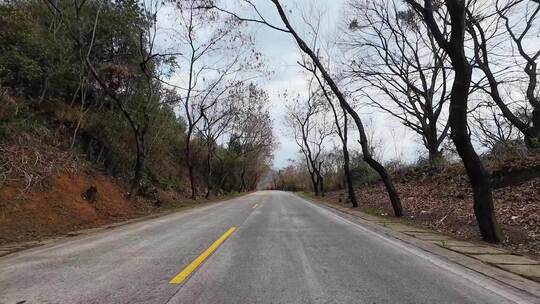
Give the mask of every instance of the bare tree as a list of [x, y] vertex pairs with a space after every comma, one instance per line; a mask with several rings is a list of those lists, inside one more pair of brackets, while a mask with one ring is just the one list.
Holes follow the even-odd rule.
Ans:
[[[424, 0], [422, 4], [414, 0], [405, 0], [423, 19], [438, 44], [450, 58], [455, 75], [451, 91], [449, 118], [451, 132], [450, 136], [465, 167], [474, 194], [474, 210], [482, 238], [486, 241], [496, 243], [503, 239], [495, 216], [490, 176], [483, 165], [471, 142], [467, 122], [467, 108], [471, 83], [472, 67], [465, 53], [466, 7], [466, 0], [445, 0], [443, 5], [436, 4], [434, 0]], [[450, 17], [450, 24], [437, 22], [439, 17], [447, 12]], [[449, 40], [444, 33], [448, 29], [450, 36]]]
[[343, 160], [343, 168], [349, 199], [354, 208], [358, 207], [358, 201], [355, 194], [352, 176], [350, 170], [350, 156], [348, 148], [348, 129], [349, 129], [347, 112], [340, 106], [341, 113], [340, 114], [336, 108], [335, 102], [323, 83], [318, 74], [316, 68], [305, 63], [300, 63], [300, 65], [308, 71], [315, 77], [324, 97], [327, 101], [333, 115], [335, 126], [335, 130], [342, 144]]
[[189, 177], [192, 200], [196, 197], [195, 179], [193, 166], [191, 141], [197, 126], [212, 107], [215, 107], [223, 96], [237, 85], [239, 80], [237, 79], [242, 72], [250, 71], [261, 68], [260, 55], [254, 51], [252, 38], [242, 31], [240, 22], [235, 18], [213, 11], [199, 9], [212, 2], [205, 0], [191, 0], [177, 2], [180, 15], [179, 21], [180, 27], [178, 34], [186, 50], [182, 58], [184, 62], [183, 68], [187, 71], [187, 78], [182, 86], [176, 86], [183, 93], [181, 99], [187, 123], [185, 146], [185, 159]]
[[313, 88], [313, 80], [309, 81], [308, 95], [304, 103], [301, 96], [296, 96], [290, 100], [288, 107], [288, 114], [289, 124], [293, 132], [295, 141], [304, 157], [310, 177], [315, 195], [318, 196], [324, 196], [324, 178], [322, 172], [322, 166], [324, 161], [321, 156], [322, 156], [325, 140], [330, 137], [333, 131], [329, 126], [324, 108], [324, 101], [319, 91]]
[[291, 24], [283, 7], [279, 0], [271, 0], [275, 7], [285, 28], [274, 25], [268, 22], [254, 4], [249, 0], [244, 0], [243, 3], [247, 4], [256, 14], [256, 18], [244, 18], [235, 13], [212, 4], [206, 6], [203, 8], [215, 10], [227, 13], [235, 17], [239, 20], [263, 24], [275, 30], [290, 34], [302, 52], [309, 57], [320, 72], [322, 77], [338, 100], [340, 104], [354, 120], [360, 136], [360, 143], [362, 148], [364, 161], [370, 165], [380, 176], [387, 190], [395, 215], [398, 216], [403, 216], [403, 209], [397, 192], [394, 186], [390, 176], [382, 164], [373, 158], [370, 150], [368, 141], [362, 121], [359, 115], [347, 101], [346, 97], [339, 88], [334, 78], [328, 71], [312, 48], [302, 39]]
[[341, 113], [339, 113], [335, 106], [333, 101], [326, 89], [324, 87], [319, 78], [316, 78], [321, 86], [324, 95], [327, 100], [332, 112], [334, 119], [337, 134], [340, 139], [342, 145], [343, 159], [343, 168], [349, 199], [351, 203], [353, 208], [358, 207], [358, 201], [355, 193], [354, 188], [353, 180], [350, 168], [350, 156], [348, 146], [348, 131], [349, 127], [348, 120], [348, 115], [346, 111], [340, 106]]
[[[316, 80], [323, 96], [327, 103], [333, 115], [335, 126], [335, 130], [341, 142], [343, 157], [343, 170], [349, 199], [353, 208], [358, 207], [358, 201], [355, 194], [352, 176], [350, 170], [350, 157], [348, 147], [348, 115], [345, 109], [340, 104], [339, 108], [343, 114], [338, 114], [335, 103], [340, 103], [334, 99], [332, 93], [330, 93], [317, 71], [317, 67], [313, 65], [310, 59], [303, 56], [303, 61], [297, 63], [312, 75]], [[330, 60], [331, 56], [329, 53], [331, 48], [328, 43], [321, 48], [318, 43], [321, 38], [320, 32], [320, 25], [322, 13], [317, 11], [312, 6], [312, 10], [310, 13], [310, 17], [315, 20], [310, 21], [308, 16], [304, 14], [302, 16], [304, 23], [307, 24], [312, 34], [312, 49], [318, 49], [318, 56], [321, 57], [320, 54], [323, 50], [327, 59], [327, 65], [329, 68], [331, 63]]]
[[[489, 87], [482, 89], [490, 95], [495, 103], [500, 109], [504, 117], [523, 134], [527, 147], [532, 150], [540, 149], [540, 91], [538, 87], [538, 62], [540, 55], [540, 49], [529, 47], [536, 37], [540, 24], [540, 3], [533, 3], [532, 1], [514, 0], [496, 1], [495, 11], [481, 5], [476, 1], [471, 2], [467, 10], [467, 30], [473, 39], [474, 45], [474, 59], [477, 66], [485, 74]], [[511, 94], [504, 94], [502, 88], [506, 82], [513, 86], [526, 83], [523, 96], [532, 109], [530, 118], [526, 115], [519, 115], [522, 109], [511, 106], [514, 104]], [[501, 48], [500, 44], [504, 44], [506, 48], [505, 53], [512, 51], [512, 61], [506, 62], [506, 66], [495, 69], [500, 61], [505, 61], [498, 58], [496, 50]], [[514, 62], [526, 74], [525, 78], [516, 76]], [[511, 90], [514, 95], [518, 90], [514, 86]], [[501, 21], [504, 26], [504, 33], [500, 28]], [[511, 45], [505, 44], [503, 40], [509, 40]], [[517, 54], [513, 53], [517, 50]]]
[[[248, 190], [249, 187], [247, 177], [250, 171], [258, 171], [264, 164], [265, 160], [271, 159], [272, 151], [274, 147], [275, 141], [272, 129], [272, 120], [268, 108], [269, 98], [267, 93], [259, 88], [253, 83], [243, 84], [235, 91], [234, 97], [238, 103], [232, 126], [228, 147], [231, 152], [234, 152], [234, 160], [239, 159], [240, 163], [240, 192]], [[251, 180], [258, 183], [258, 176], [252, 176]]]
[[474, 127], [471, 131], [476, 139], [483, 147], [487, 147], [491, 153], [496, 152], [506, 152], [510, 151], [515, 152], [519, 146], [518, 142], [522, 140], [521, 134], [517, 128], [506, 120], [496, 105], [489, 102], [485, 102], [478, 106], [478, 110], [471, 112], [472, 124]]
[[449, 125], [443, 116], [449, 96], [447, 86], [448, 76], [446, 55], [437, 44], [433, 36], [423, 23], [418, 23], [414, 13], [393, 1], [377, 1], [351, 0], [347, 5], [350, 16], [345, 38], [342, 44], [348, 59], [346, 75], [354, 83], [358, 83], [358, 90], [362, 97], [369, 100], [373, 106], [396, 118], [405, 126], [421, 136], [424, 145], [428, 151], [429, 159], [432, 163], [441, 156], [441, 145], [448, 135]]
[[227, 97], [215, 102], [213, 102], [214, 106], [201, 108], [202, 123], [196, 127], [203, 136], [206, 143], [207, 150], [206, 161], [206, 176], [207, 190], [205, 196], [208, 199], [213, 188], [212, 182], [213, 167], [212, 167], [215, 150], [218, 144], [218, 140], [230, 129], [238, 110], [236, 103], [235, 105], [236, 97], [234, 94], [230, 93]]

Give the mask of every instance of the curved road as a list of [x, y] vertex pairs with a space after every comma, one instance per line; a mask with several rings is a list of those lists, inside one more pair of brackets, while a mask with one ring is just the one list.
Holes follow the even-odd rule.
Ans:
[[[480, 283], [456, 265], [453, 271], [440, 267], [438, 258], [431, 257], [396, 240], [391, 241], [370, 230], [342, 218], [330, 211], [288, 193], [263, 191], [239, 198], [142, 222], [127, 225], [25, 251], [0, 259], [0, 303], [274, 303], [524, 303], [515, 298], [506, 298], [506, 291], [492, 285], [488, 278]], [[184, 269], [231, 227], [237, 227], [212, 254], [180, 284], [169, 283]]]

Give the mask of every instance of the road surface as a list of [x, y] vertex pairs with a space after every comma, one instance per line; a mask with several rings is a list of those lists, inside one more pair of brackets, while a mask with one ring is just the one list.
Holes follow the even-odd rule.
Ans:
[[[0, 259], [0, 303], [258, 303], [515, 303], [519, 298], [509, 297], [505, 290], [491, 284], [489, 280], [478, 281], [456, 266], [451, 270], [441, 265], [446, 263], [401, 243], [346, 220], [326, 209], [284, 192], [263, 191], [232, 200], [66, 240], [56, 244], [25, 251]], [[221, 237], [222, 244], [213, 253], [206, 251]], [[205, 261], [195, 266], [205, 251], [208, 256]], [[178, 277], [181, 272], [188, 276], [182, 280]], [[176, 279], [182, 282], [172, 283]]]

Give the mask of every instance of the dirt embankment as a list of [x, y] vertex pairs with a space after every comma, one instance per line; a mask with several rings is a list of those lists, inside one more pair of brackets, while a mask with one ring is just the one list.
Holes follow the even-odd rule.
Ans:
[[187, 207], [200, 203], [196, 201], [191, 201], [175, 191], [158, 191], [157, 196], [149, 198], [140, 197], [131, 201], [127, 200], [125, 181], [108, 175], [88, 161], [83, 154], [74, 149], [70, 149], [64, 137], [51, 133], [44, 137], [21, 132], [7, 138], [0, 139], [0, 244], [39, 240], [50, 237], [64, 235], [73, 231], [101, 226], [106, 224], [180, 207]]
[[[465, 240], [481, 240], [472, 208], [472, 191], [463, 170], [460, 166], [450, 166], [437, 169], [411, 169], [403, 170], [394, 174], [395, 185], [401, 196], [402, 203], [406, 213], [404, 219]], [[497, 217], [506, 238], [502, 246], [516, 253], [540, 257], [540, 178], [536, 178], [527, 182], [494, 190], [495, 209]], [[357, 195], [360, 201], [361, 209], [368, 213], [382, 215], [392, 215], [390, 203], [382, 183], [357, 186]], [[526, 160], [501, 162], [507, 167], [511, 164], [515, 168], [539, 165], [539, 157], [533, 157]], [[327, 194], [325, 200], [337, 204], [346, 204], [346, 191], [335, 191]], [[500, 164], [489, 164], [491, 170], [497, 170]]]
[[[0, 189], [0, 208], [1, 212], [0, 223], [0, 243], [31, 240], [49, 236], [59, 235], [75, 230], [99, 226], [108, 223], [137, 216], [143, 213], [127, 201], [119, 186], [109, 177], [98, 172], [80, 173], [73, 174], [65, 173], [52, 176], [45, 187], [21, 193], [21, 188], [14, 186], [5, 186]], [[83, 194], [91, 187], [97, 188], [97, 195], [93, 201], [85, 199]]]

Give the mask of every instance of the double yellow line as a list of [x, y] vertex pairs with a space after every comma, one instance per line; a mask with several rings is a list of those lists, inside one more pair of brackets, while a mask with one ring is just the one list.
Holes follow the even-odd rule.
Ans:
[[194, 260], [185, 268], [181, 272], [171, 279], [170, 284], [179, 284], [183, 282], [187, 278], [221, 245], [236, 229], [236, 227], [232, 227], [219, 238], [199, 256]]

